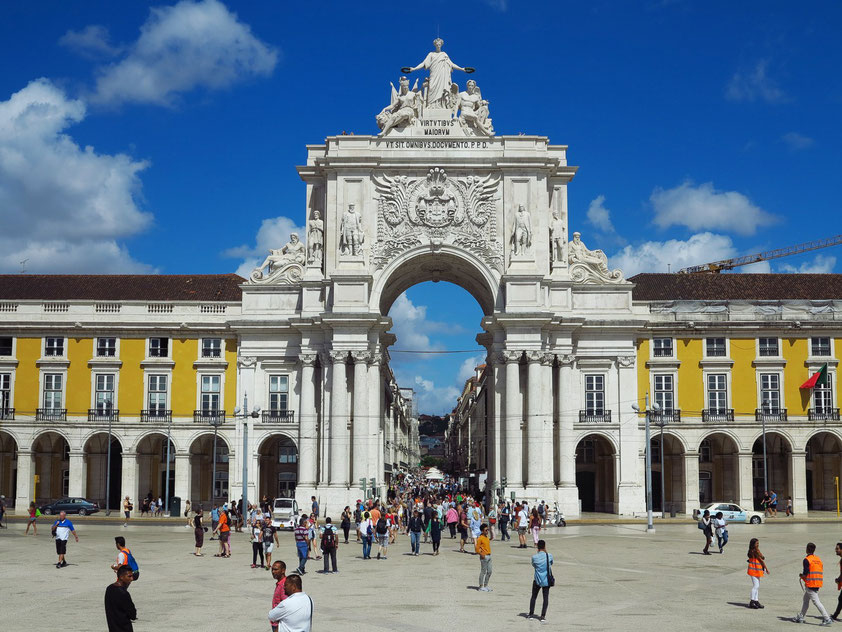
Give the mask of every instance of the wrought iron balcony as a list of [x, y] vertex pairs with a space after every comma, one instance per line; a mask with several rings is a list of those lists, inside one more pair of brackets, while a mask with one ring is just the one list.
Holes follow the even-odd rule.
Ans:
[[808, 421], [840, 421], [840, 408], [823, 408], [819, 409], [811, 408], [808, 411]]
[[290, 424], [295, 423], [295, 411], [291, 410], [264, 410], [261, 414], [261, 420], [263, 423], [267, 423]]
[[783, 422], [787, 421], [787, 409], [755, 409], [755, 420], [758, 422]]
[[205, 410], [194, 410], [194, 422], [199, 423], [209, 423], [215, 425], [222, 424], [225, 422], [226, 410], [217, 410], [207, 409]]
[[681, 410], [671, 410], [669, 411], [655, 411], [650, 414], [650, 420], [656, 424], [664, 424], [677, 423], [681, 422]]
[[702, 422], [734, 422], [734, 409], [704, 409], [702, 412]]
[[67, 421], [67, 409], [49, 408], [36, 408], [36, 420], [41, 421]]
[[0, 420], [15, 420], [15, 409], [7, 407], [0, 407]]
[[115, 422], [119, 421], [119, 410], [110, 408], [102, 408], [98, 409], [88, 409], [88, 421], [93, 422], [108, 421]]
[[154, 409], [145, 409], [141, 410], [140, 419], [141, 422], [159, 422], [168, 423], [172, 421], [172, 410]]
[[611, 410], [598, 411], [579, 410], [579, 423], [611, 423]]

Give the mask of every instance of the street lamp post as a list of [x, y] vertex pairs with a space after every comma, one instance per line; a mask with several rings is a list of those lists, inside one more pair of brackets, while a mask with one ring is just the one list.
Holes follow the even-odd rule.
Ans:
[[764, 477], [764, 492], [768, 492], [769, 488], [768, 481], [767, 456], [766, 433], [766, 411], [761, 408], [762, 435], [763, 451], [763, 463], [764, 467], [763, 471]]
[[247, 490], [248, 484], [248, 462], [249, 458], [248, 441], [248, 426], [247, 419], [250, 417], [254, 419], [258, 418], [261, 410], [260, 406], [256, 406], [250, 414], [248, 411], [248, 405], [247, 394], [244, 394], [244, 405], [241, 413], [239, 406], [234, 409], [234, 415], [243, 419], [243, 439], [242, 454], [241, 458], [242, 462], [242, 509], [244, 520], [248, 510], [248, 494]]
[[110, 516], [110, 489], [111, 467], [111, 453], [112, 431], [112, 417], [110, 413], [108, 416], [108, 443], [107, 450], [106, 493], [105, 506], [106, 504], [106, 516]]
[[663, 429], [666, 424], [666, 421], [663, 414], [656, 416], [655, 424], [659, 427], [660, 431], [659, 445], [660, 461], [661, 500], [662, 518], [666, 517], [665, 504], [666, 491], [665, 490], [665, 450]]
[[[646, 445], [645, 454], [646, 476], [646, 493], [647, 515], [647, 533], [655, 533], [653, 521], [652, 500], [651, 455], [650, 412], [649, 403], [649, 395], [647, 391], [645, 398], [645, 439]], [[633, 404], [632, 409], [639, 414], [640, 410], [638, 404]], [[660, 406], [656, 403], [653, 410], [660, 410]]]
[[210, 503], [212, 507], [214, 504], [215, 498], [216, 469], [217, 451], [217, 441], [218, 427], [220, 423], [219, 416], [215, 412], [211, 413], [210, 422], [213, 426], [214, 434], [212, 460], [212, 470], [211, 493], [211, 498]]
[[172, 414], [168, 416], [167, 438], [166, 463], [165, 486], [165, 515], [170, 518], [170, 471], [171, 449], [171, 428]]

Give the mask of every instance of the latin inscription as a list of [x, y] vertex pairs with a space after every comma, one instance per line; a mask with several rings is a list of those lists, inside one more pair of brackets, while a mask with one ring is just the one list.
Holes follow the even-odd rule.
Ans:
[[489, 147], [489, 141], [453, 140], [443, 140], [439, 141], [427, 140], [395, 140], [393, 141], [384, 141], [385, 148], [390, 149], [483, 149]]

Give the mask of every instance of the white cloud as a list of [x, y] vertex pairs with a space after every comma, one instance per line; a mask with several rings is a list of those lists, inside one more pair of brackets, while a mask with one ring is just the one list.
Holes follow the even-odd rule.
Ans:
[[790, 264], [784, 264], [780, 265], [778, 271], [788, 273], [830, 273], [834, 271], [836, 260], [836, 256], [819, 254], [814, 257], [812, 261], [806, 261], [797, 267]]
[[418, 404], [417, 410], [422, 414], [436, 414], [440, 415], [448, 413], [456, 406], [457, 399], [461, 394], [461, 390], [453, 386], [436, 386], [432, 380], [426, 379], [419, 375], [414, 376], [413, 386]]
[[82, 148], [64, 130], [86, 118], [86, 108], [83, 101], [68, 99], [62, 90], [43, 78], [31, 82], [0, 105], [0, 207], [3, 215], [0, 236], [0, 269], [17, 272], [20, 260], [29, 259], [25, 267], [31, 272], [66, 272], [149, 271], [149, 267], [134, 260], [116, 240], [138, 234], [150, 225], [153, 216], [140, 210], [141, 184], [138, 174], [148, 166], [148, 162], [135, 160], [124, 154], [99, 154], [90, 145]]
[[807, 149], [815, 144], [815, 140], [814, 139], [796, 132], [790, 132], [781, 136], [781, 140], [792, 150], [795, 151]]
[[767, 75], [768, 60], [760, 60], [751, 67], [739, 70], [732, 76], [726, 88], [725, 95], [728, 100], [740, 102], [744, 101], [751, 102], [760, 100], [771, 103], [778, 103], [787, 100], [786, 94], [781, 90], [773, 79]]
[[475, 371], [476, 367], [484, 363], [486, 359], [486, 355], [475, 355], [477, 356], [472, 356], [465, 359], [460, 366], [457, 376], [459, 387], [462, 387], [467, 380], [475, 375]]
[[243, 259], [235, 272], [243, 277], [248, 278], [253, 269], [260, 265], [268, 254], [270, 249], [279, 249], [289, 241], [290, 234], [294, 232], [298, 234], [302, 242], [306, 243], [305, 229], [295, 225], [294, 221], [284, 216], [264, 219], [257, 233], [254, 246], [242, 245], [230, 248], [222, 252], [222, 256]]
[[92, 102], [107, 104], [130, 102], [172, 105], [179, 94], [201, 87], [213, 90], [222, 89], [250, 77], [268, 75], [274, 70], [278, 57], [278, 51], [255, 37], [249, 26], [243, 23], [218, 0], [183, 0], [173, 6], [152, 8], [150, 16], [142, 26], [140, 36], [129, 48], [124, 58], [99, 70]]
[[590, 202], [587, 212], [587, 218], [590, 223], [599, 230], [605, 233], [615, 233], [616, 231], [610, 217], [610, 210], [604, 207], [605, 195], [600, 195]]
[[663, 229], [675, 225], [684, 226], [692, 230], [722, 230], [744, 235], [754, 234], [758, 227], [771, 225], [777, 222], [778, 218], [755, 205], [744, 195], [735, 191], [717, 191], [710, 182], [695, 186], [690, 182], [685, 182], [675, 188], [664, 190], [658, 186], [649, 197], [655, 212], [654, 223]]
[[91, 58], [112, 57], [122, 53], [123, 47], [112, 45], [110, 41], [110, 34], [107, 28], [101, 25], [89, 25], [79, 31], [69, 30], [58, 40], [59, 44], [85, 57]]
[[642, 272], [668, 272], [668, 267], [673, 273], [682, 268], [736, 256], [737, 252], [730, 237], [706, 232], [694, 235], [686, 240], [649, 241], [636, 246], [628, 245], [610, 258], [610, 265], [621, 269], [626, 277]]

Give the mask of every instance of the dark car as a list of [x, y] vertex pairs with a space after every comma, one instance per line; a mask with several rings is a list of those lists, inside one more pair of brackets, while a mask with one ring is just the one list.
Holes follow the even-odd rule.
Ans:
[[42, 514], [48, 515], [57, 514], [64, 510], [68, 514], [78, 514], [83, 516], [100, 511], [98, 504], [79, 497], [67, 497], [39, 507]]

